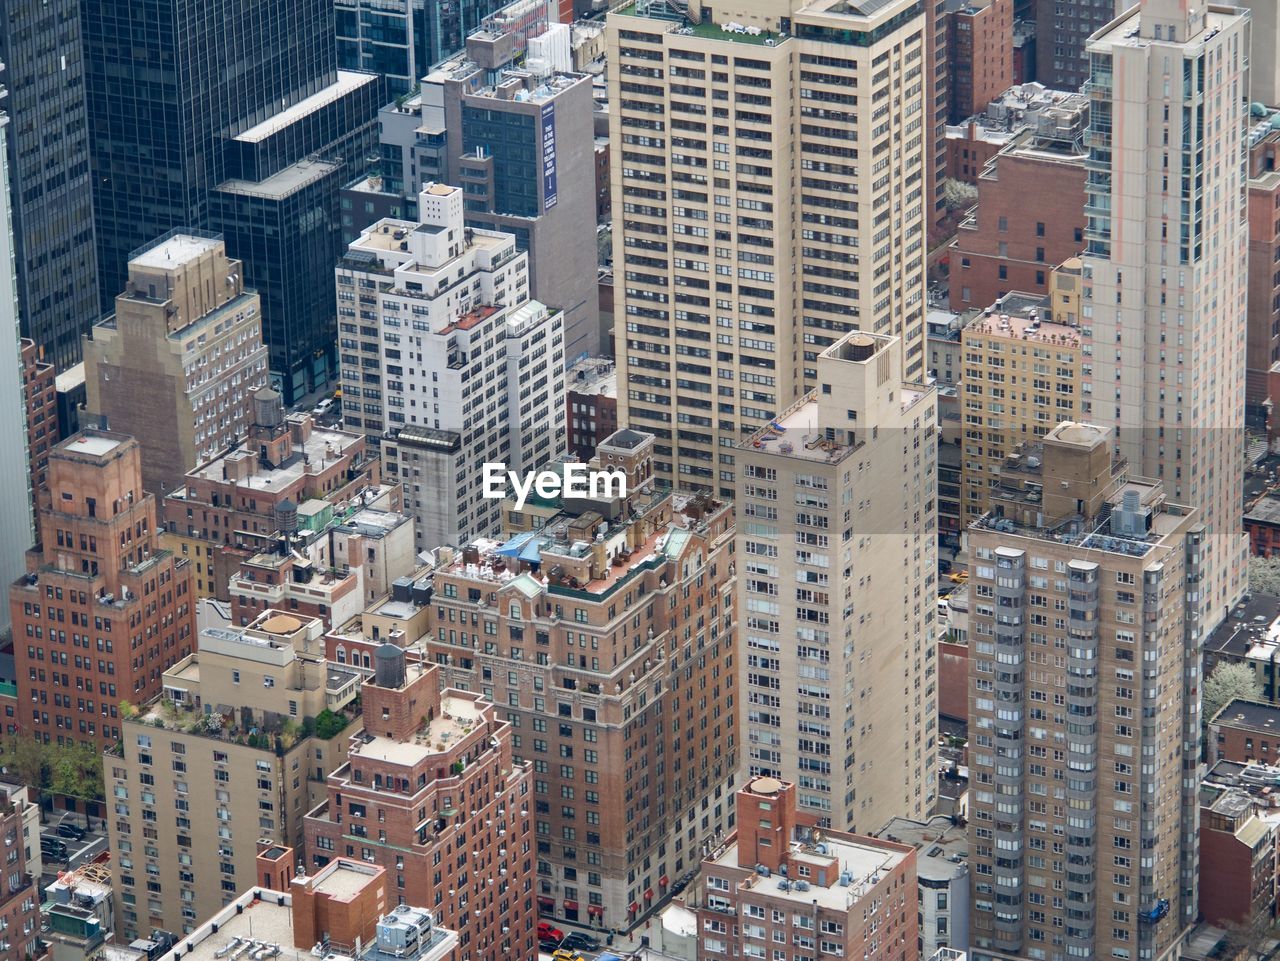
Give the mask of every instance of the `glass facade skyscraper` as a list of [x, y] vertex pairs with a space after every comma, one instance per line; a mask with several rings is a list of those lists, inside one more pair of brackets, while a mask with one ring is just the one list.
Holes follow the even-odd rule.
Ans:
[[[343, 174], [376, 150], [375, 116], [383, 91], [379, 77], [338, 70], [332, 0], [213, 0], [201, 4], [172, 0], [96, 0], [84, 8], [84, 26], [102, 308], [106, 310], [123, 287], [129, 251], [178, 226], [215, 229], [226, 236], [229, 255], [244, 261], [247, 281], [261, 293], [273, 375], [288, 400], [323, 386], [333, 375], [333, 301], [318, 306], [307, 297], [305, 332], [282, 316], [304, 312], [289, 302], [290, 293], [331, 287], [327, 274], [342, 251], [336, 216], [328, 225], [329, 256], [318, 275], [285, 276], [285, 257], [269, 263], [263, 252], [300, 233], [312, 238], [335, 200], [315, 199], [316, 163], [336, 163]], [[317, 181], [336, 184], [344, 178], [324, 176]], [[311, 200], [297, 202], [304, 183]], [[314, 349], [326, 352], [317, 364]]]
[[5, 78], [9, 91], [5, 107], [12, 120], [7, 134], [9, 175], [13, 190], [12, 212], [16, 285], [23, 333], [43, 349], [45, 358], [63, 370], [80, 360], [81, 334], [98, 316], [96, 251], [94, 241], [80, 0], [0, 0], [0, 62], [5, 63]]

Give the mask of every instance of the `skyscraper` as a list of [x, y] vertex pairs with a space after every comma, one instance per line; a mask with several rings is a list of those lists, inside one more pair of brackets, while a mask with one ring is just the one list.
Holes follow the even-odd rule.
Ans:
[[610, 158], [613, 182], [615, 293], [619, 318], [619, 420], [658, 435], [655, 469], [660, 482], [733, 494], [735, 445], [817, 381], [817, 355], [851, 329], [900, 336], [904, 377], [915, 381], [924, 375], [925, 160], [934, 127], [925, 66], [925, 34], [933, 25], [918, 0], [813, 0], [807, 3], [746, 4], [735, 0], [641, 0], [608, 19], [608, 60], [618, 80], [610, 85]]
[[1090, 77], [1090, 59], [1086, 47], [1093, 33], [1107, 25], [1117, 15], [1117, 6], [1122, 11], [1130, 6], [1130, 0], [1073, 0], [1069, 2], [1052, 2], [1041, 0], [1036, 5], [1036, 80], [1048, 87], [1061, 90], [1077, 91]]
[[1246, 544], [1240, 533], [1246, 339], [1248, 226], [1246, 214], [1248, 16], [1233, 9], [1190, 5], [1184, 0], [1145, 0], [1089, 41], [1091, 113], [1087, 159], [1084, 300], [1081, 319], [1085, 353], [1083, 417], [1116, 427], [1116, 443], [1136, 472], [1163, 480], [1169, 497], [1198, 508], [1207, 530], [1204, 581], [1193, 589], [1199, 622], [1190, 636], [1202, 639], [1243, 592]]
[[1158, 961], [1175, 956], [1182, 934], [1196, 918], [1199, 649], [1193, 641], [1195, 587], [1200, 580], [1204, 541], [1198, 510], [1171, 501], [1162, 482], [1130, 475], [1106, 428], [1066, 421], [1044, 438], [1040, 454], [1004, 471], [990, 511], [969, 528], [971, 609], [969, 614], [970, 850], [973, 890], [969, 948], [976, 961], [999, 959], [1137, 958]]
[[130, 256], [127, 288], [117, 297], [115, 313], [92, 328], [84, 349], [88, 414], [105, 417], [110, 428], [135, 436], [142, 447], [143, 488], [160, 498], [184, 485], [184, 475], [244, 439], [253, 420], [253, 392], [267, 384], [267, 351], [263, 344], [259, 295], [244, 286], [242, 263], [228, 258], [221, 238], [174, 231]]
[[464, 227], [465, 191], [460, 187], [428, 183], [418, 196], [419, 222], [385, 219], [368, 227], [352, 245], [337, 268], [344, 411], [347, 425], [381, 444], [389, 479], [404, 483], [406, 511], [415, 517], [419, 551], [496, 534], [501, 528], [501, 500], [483, 497], [482, 464], [503, 463], [516, 472], [532, 470], [565, 453], [564, 313], [529, 298], [528, 254], [518, 252], [513, 234]]
[[14, 260], [23, 333], [44, 350], [44, 357], [62, 371], [80, 360], [81, 334], [98, 317], [97, 274], [81, 22], [82, 0], [5, 0], [0, 5], [0, 63], [4, 64], [9, 96], [5, 109], [15, 121], [7, 133], [8, 172], [13, 203]]
[[931, 812], [935, 795], [936, 665], [934, 661], [936, 550], [936, 395], [932, 387], [902, 381], [900, 339], [852, 332], [818, 356], [818, 388], [788, 408], [739, 448], [738, 612], [743, 634], [738, 678], [744, 706], [747, 773], [794, 781], [801, 813], [837, 830], [874, 830], [897, 814], [920, 819]]
[[244, 262], [244, 282], [260, 293], [271, 367], [288, 402], [335, 377], [334, 309], [328, 273], [340, 252], [337, 191], [352, 169], [363, 164], [375, 146], [374, 122], [382, 88], [378, 76], [337, 70], [332, 0], [284, 0], [266, 5], [244, 0], [221, 5], [180, 3], [176, 0], [102, 0], [84, 5], [84, 24], [101, 306], [106, 313], [125, 284], [129, 253], [176, 227], [216, 230], [225, 236], [229, 255]]
[[[19, 331], [17, 284], [14, 266], [14, 227], [10, 214], [10, 185], [7, 178], [8, 164], [0, 164], [0, 440], [8, 454], [0, 463], [0, 484], [11, 494], [0, 503], [0, 574], [8, 584], [24, 572], [24, 553], [34, 539], [34, 516], [30, 492], [32, 488], [24, 380]], [[0, 150], [5, 150], [11, 127], [8, 115], [0, 109]], [[0, 612], [0, 629], [9, 627], [8, 611]], [[4, 86], [0, 85], [0, 106], [7, 95]]]
[[193, 650], [195, 619], [189, 563], [157, 543], [156, 499], [142, 492], [139, 445], [131, 436], [105, 431], [85, 430], [56, 446], [49, 455], [48, 491], [42, 494], [40, 511], [43, 546], [27, 551], [27, 574], [11, 583], [8, 601], [16, 636], [25, 637], [14, 649], [24, 730], [45, 741], [107, 747], [121, 738], [119, 702], [143, 703], [160, 692], [162, 673]]

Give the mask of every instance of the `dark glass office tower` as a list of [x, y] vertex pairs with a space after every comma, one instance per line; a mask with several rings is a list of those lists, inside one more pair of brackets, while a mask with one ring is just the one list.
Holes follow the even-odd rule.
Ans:
[[[335, 311], [332, 297], [317, 305], [306, 291], [332, 287], [331, 269], [342, 249], [333, 183], [342, 176], [316, 176], [315, 164], [337, 164], [345, 173], [376, 151], [375, 115], [383, 93], [379, 76], [338, 70], [332, 0], [92, 0], [83, 11], [93, 159], [94, 195], [103, 310], [123, 288], [128, 253], [174, 227], [200, 227], [224, 233], [230, 255], [243, 261], [247, 282], [261, 293], [272, 373], [288, 402], [335, 379]], [[302, 259], [279, 256], [294, 236], [305, 236], [309, 255]], [[304, 295], [304, 308], [293, 302]]]
[[389, 98], [398, 97], [415, 89], [424, 75], [440, 62], [464, 49], [467, 36], [480, 28], [484, 20], [505, 6], [511, 0], [332, 0], [335, 8], [338, 58], [341, 68], [376, 72], [384, 77]]
[[17, 287], [22, 331], [43, 349], [45, 358], [62, 370], [80, 360], [80, 335], [99, 317], [80, 11], [80, 0], [0, 0], [0, 57], [9, 94], [4, 107], [11, 117], [7, 140]]

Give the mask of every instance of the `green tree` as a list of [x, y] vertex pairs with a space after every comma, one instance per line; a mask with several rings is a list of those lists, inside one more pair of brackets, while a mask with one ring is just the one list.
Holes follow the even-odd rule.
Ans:
[[46, 782], [46, 767], [48, 756], [45, 745], [31, 737], [11, 735], [4, 739], [0, 748], [0, 763], [25, 784], [37, 790], [43, 788]]
[[1249, 666], [1238, 663], [1220, 663], [1205, 681], [1202, 694], [1202, 719], [1206, 724], [1220, 710], [1233, 699], [1257, 700], [1262, 696], [1263, 690]]
[[1248, 582], [1249, 590], [1254, 593], [1280, 594], [1280, 559], [1274, 559], [1259, 557], [1251, 557], [1248, 568]]
[[104, 792], [102, 758], [96, 749], [84, 745], [60, 746], [51, 758], [48, 788], [52, 793], [90, 800], [102, 800], [105, 796]]

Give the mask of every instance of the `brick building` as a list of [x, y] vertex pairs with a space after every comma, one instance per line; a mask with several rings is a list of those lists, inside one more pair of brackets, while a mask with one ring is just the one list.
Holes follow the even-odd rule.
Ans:
[[618, 930], [631, 928], [667, 899], [673, 880], [697, 866], [698, 846], [732, 825], [731, 796], [738, 759], [735, 685], [733, 515], [731, 506], [705, 496], [690, 498], [654, 490], [653, 436], [623, 428], [599, 446], [592, 467], [622, 469], [629, 479], [625, 496], [571, 499], [542, 528], [499, 541], [476, 541], [437, 566], [433, 576], [435, 621], [423, 640], [450, 685], [480, 691], [502, 706], [515, 731], [513, 753], [535, 766], [531, 788], [538, 857], [537, 899], [541, 914]]
[[39, 492], [46, 489], [49, 452], [60, 438], [57, 414], [56, 374], [53, 365], [44, 361], [34, 341], [24, 338], [20, 341], [24, 400], [26, 415], [27, 440], [30, 469], [32, 505], [35, 523], [35, 544], [40, 544], [39, 515]]
[[978, 202], [969, 219], [961, 223], [951, 255], [951, 307], [955, 310], [987, 307], [1011, 290], [1047, 295], [1050, 269], [1079, 253], [1083, 245], [1085, 155], [1077, 140], [1057, 138], [1056, 125], [1048, 135], [1029, 127], [993, 158], [977, 178]]
[[49, 454], [48, 490], [42, 494], [40, 520], [46, 543], [27, 552], [27, 575], [10, 586], [9, 599], [15, 638], [14, 652], [21, 710], [19, 724], [41, 739], [88, 743], [107, 748], [120, 738], [118, 706], [123, 699], [139, 704], [160, 693], [162, 673], [193, 650], [196, 617], [188, 562], [158, 545], [155, 498], [142, 492], [140, 449], [135, 439], [108, 431], [86, 430], [57, 445]]
[[795, 785], [766, 776], [755, 778], [736, 793], [737, 829], [702, 861], [699, 875], [686, 901], [698, 915], [697, 961], [734, 957], [762, 957], [763, 945], [771, 945], [773, 961], [798, 961], [816, 956], [840, 956], [868, 961], [915, 961], [918, 957], [918, 889], [914, 846], [836, 831], [817, 831], [797, 817]]
[[1265, 820], [1258, 816], [1257, 805], [1247, 790], [1207, 783], [1202, 785], [1199, 836], [1199, 909], [1202, 919], [1209, 924], [1222, 926], [1247, 923], [1260, 918], [1270, 918], [1274, 911], [1277, 891], [1277, 825], [1267, 809]]
[[3, 840], [4, 867], [0, 882], [0, 961], [28, 961], [43, 954], [40, 938], [41, 922], [39, 884], [43, 866], [39, 843], [40, 821], [39, 809], [28, 788], [0, 782], [0, 836]]
[[950, 110], [950, 123], [957, 124], [985, 110], [988, 104], [1000, 97], [1013, 83], [1013, 0], [952, 0], [948, 3], [947, 26], [948, 54], [947, 58]]
[[306, 815], [305, 827], [310, 864], [321, 868], [335, 858], [347, 858], [378, 865], [387, 871], [389, 898], [404, 904], [425, 896], [437, 918], [458, 930], [460, 957], [484, 961], [534, 957], [536, 948], [529, 767], [513, 758], [511, 727], [480, 694], [441, 688], [438, 667], [409, 662], [402, 649], [388, 642], [376, 650], [374, 675], [361, 688], [364, 731], [351, 739], [348, 760], [328, 777], [327, 798]]
[[1248, 231], [1249, 235], [1246, 343], [1246, 403], [1253, 413], [1270, 396], [1274, 405], [1280, 401], [1270, 390], [1269, 371], [1280, 359], [1280, 172], [1277, 168], [1277, 156], [1280, 152], [1280, 131], [1268, 127], [1266, 132], [1250, 146], [1248, 193]]
[[265, 846], [257, 859], [257, 881], [225, 899], [224, 906], [195, 926], [171, 950], [142, 956], [138, 961], [214, 961], [253, 954], [284, 961], [459, 961], [457, 934], [441, 924], [436, 914], [424, 908], [401, 905], [388, 908], [387, 876], [382, 867], [352, 859], [337, 859], [316, 873], [293, 875], [294, 850], [288, 846]]
[[1242, 519], [1243, 526], [1250, 539], [1250, 554], [1269, 559], [1280, 552], [1280, 498], [1271, 494], [1264, 494], [1248, 507]]
[[[308, 414], [285, 415], [280, 395], [268, 387], [255, 392], [253, 421], [242, 444], [186, 473], [184, 486], [169, 493], [164, 502], [165, 539], [176, 551], [195, 561], [195, 595], [230, 601], [229, 581], [244, 558], [275, 547], [280, 530], [290, 530], [291, 516], [311, 498], [338, 504], [379, 485], [379, 460], [366, 452], [365, 436], [319, 427]], [[400, 504], [398, 489], [385, 506], [398, 511]]]
[[569, 455], [584, 462], [594, 456], [597, 445], [618, 430], [617, 401], [617, 374], [614, 361], [603, 358], [581, 358], [566, 371], [566, 388], [567, 446]]
[[1223, 759], [1244, 763], [1280, 764], [1280, 706], [1260, 701], [1234, 699], [1220, 709], [1208, 723], [1208, 742], [1211, 759]]

